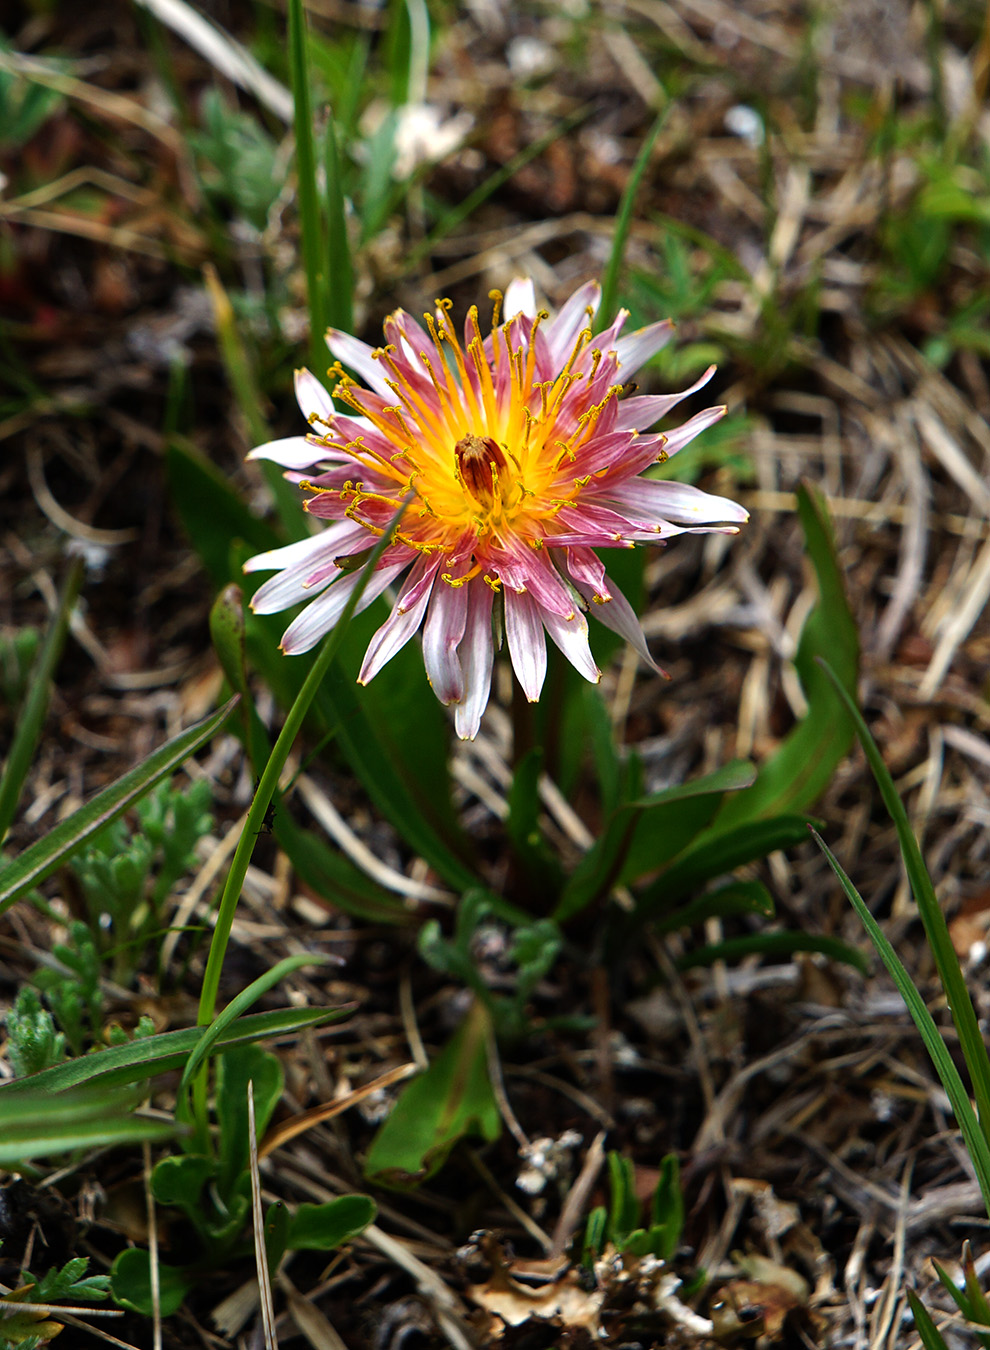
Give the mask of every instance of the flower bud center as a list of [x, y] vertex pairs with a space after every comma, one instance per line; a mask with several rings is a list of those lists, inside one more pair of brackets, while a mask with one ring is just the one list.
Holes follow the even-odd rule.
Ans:
[[456, 443], [455, 452], [458, 472], [463, 486], [486, 511], [491, 511], [501, 496], [499, 478], [502, 470], [507, 469], [507, 461], [503, 452], [494, 439], [468, 434]]

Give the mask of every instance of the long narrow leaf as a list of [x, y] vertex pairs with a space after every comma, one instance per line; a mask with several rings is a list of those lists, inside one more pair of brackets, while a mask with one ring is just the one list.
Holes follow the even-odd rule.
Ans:
[[310, 321], [310, 348], [314, 374], [321, 379], [328, 364], [323, 340], [327, 325], [326, 287], [323, 260], [325, 246], [316, 177], [316, 164], [306, 42], [306, 21], [302, 0], [288, 0], [288, 27], [289, 61], [294, 107], [293, 123], [296, 147], [297, 185], [304, 266], [307, 280], [307, 292]]
[[64, 583], [57, 608], [34, 666], [23, 705], [0, 783], [0, 845], [4, 839], [13, 821], [24, 782], [28, 774], [48, 707], [51, 681], [65, 642], [72, 610], [78, 596], [85, 570], [83, 557], [76, 557], [72, 562]]
[[974, 1167], [987, 1212], [990, 1216], [990, 1148], [978, 1121], [968, 1094], [942, 1037], [922, 997], [883, 931], [857, 890], [822, 838], [812, 829], [812, 836], [823, 852], [849, 899], [863, 923], [876, 949], [902, 997], [916, 1025], [948, 1097]]
[[320, 955], [307, 953], [284, 959], [255, 980], [235, 997], [212, 1022], [189, 1056], [184, 1069], [180, 1089], [184, 1088], [208, 1055], [213, 1051], [226, 1029], [262, 995], [288, 975], [306, 965], [319, 964], [328, 959]]
[[960, 1040], [961, 1049], [971, 1077], [980, 1122], [985, 1138], [990, 1140], [990, 1059], [946, 921], [905, 809], [882, 757], [856, 704], [826, 660], [819, 658], [819, 663], [835, 687], [850, 716], [888, 811], [894, 823], [908, 878]]
[[603, 279], [600, 309], [601, 316], [610, 321], [616, 306], [619, 279], [639, 188], [657, 140], [667, 118], [670, 105], [669, 100], [661, 110], [641, 145], [621, 200], [615, 223], [612, 248]]
[[84, 845], [92, 836], [123, 813], [161, 779], [174, 771], [221, 728], [238, 701], [236, 696], [215, 713], [164, 744], [139, 765], [103, 790], [25, 851], [0, 873], [0, 914], [48, 876]]
[[[192, 1027], [158, 1034], [119, 1046], [109, 1047], [0, 1086], [0, 1133], [3, 1128], [8, 1100], [36, 1090], [51, 1095], [88, 1083], [96, 1083], [103, 1089], [141, 1081], [181, 1068], [207, 1032], [204, 1027]], [[351, 1010], [347, 1006], [337, 1009], [284, 1009], [243, 1017], [224, 1028], [211, 1047], [214, 1052], [236, 1045], [296, 1034], [305, 1029], [338, 1019]]]

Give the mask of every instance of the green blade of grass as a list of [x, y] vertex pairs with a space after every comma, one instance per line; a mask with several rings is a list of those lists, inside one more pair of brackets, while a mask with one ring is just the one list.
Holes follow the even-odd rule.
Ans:
[[316, 175], [316, 162], [306, 43], [306, 22], [302, 0], [288, 0], [288, 38], [290, 77], [294, 103], [293, 123], [296, 147], [297, 182], [303, 259], [307, 282], [307, 293], [310, 322], [310, 348], [313, 373], [322, 380], [328, 364], [323, 337], [327, 327], [327, 298], [323, 266], [324, 242]]
[[354, 281], [346, 216], [346, 211], [335, 119], [331, 111], [328, 115], [325, 138], [326, 211], [329, 270], [329, 290], [326, 316], [330, 325], [350, 333], [353, 327], [353, 303]]
[[57, 825], [44, 837], [29, 847], [0, 873], [0, 914], [59, 867], [94, 835], [140, 799], [154, 784], [175, 770], [221, 728], [238, 701], [236, 696], [215, 713], [166, 743], [135, 768], [98, 793], [93, 799]]
[[617, 299], [619, 278], [632, 221], [636, 198], [653, 150], [667, 117], [670, 105], [668, 101], [659, 113], [641, 146], [622, 197], [616, 218], [611, 252], [603, 279], [599, 313], [606, 322], [610, 322], [615, 310]]
[[925, 1350], [948, 1350], [947, 1344], [924, 1305], [912, 1289], [907, 1289], [907, 1295], [918, 1333]]
[[[38, 1090], [50, 1096], [87, 1083], [98, 1084], [101, 1089], [147, 1080], [160, 1074], [180, 1069], [207, 1033], [204, 1027], [192, 1027], [157, 1034], [118, 1046], [109, 1047], [0, 1086], [0, 1130], [5, 1119], [4, 1112], [9, 1098]], [[215, 1052], [231, 1046], [273, 1038], [295, 1035], [301, 1031], [338, 1018], [350, 1011], [349, 1006], [336, 1009], [284, 1009], [242, 1017], [223, 1029], [210, 1048]]]
[[978, 1121], [968, 1094], [947, 1047], [922, 997], [877, 921], [845, 872], [822, 838], [812, 829], [812, 836], [821, 849], [865, 927], [876, 949], [910, 1012], [948, 1097], [974, 1167], [986, 1208], [990, 1215], [990, 1148]]
[[962, 1051], [971, 1079], [984, 1141], [990, 1141], [990, 1060], [947, 924], [905, 809], [883, 759], [855, 702], [827, 662], [819, 656], [819, 663], [831, 680], [848, 711], [888, 811], [894, 823], [908, 878], [959, 1037]]
[[318, 954], [305, 953], [284, 959], [251, 983], [235, 997], [211, 1023], [206, 1032], [198, 1042], [187, 1060], [180, 1085], [180, 1094], [208, 1055], [212, 1053], [225, 1030], [265, 992], [276, 985], [285, 977], [303, 966], [323, 963], [327, 958]]
[[78, 596], [85, 570], [84, 558], [77, 556], [72, 562], [62, 588], [57, 608], [36, 661], [0, 783], [0, 845], [4, 839], [12, 823], [24, 783], [30, 768], [47, 710], [52, 678], [63, 648], [73, 607]]

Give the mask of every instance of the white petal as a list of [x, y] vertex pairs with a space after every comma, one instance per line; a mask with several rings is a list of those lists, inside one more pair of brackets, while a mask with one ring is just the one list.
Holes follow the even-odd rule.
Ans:
[[544, 629], [537, 604], [528, 593], [520, 594], [503, 586], [506, 632], [513, 669], [529, 702], [538, 701], [546, 675], [547, 662]]
[[370, 388], [386, 399], [393, 402], [394, 396], [385, 381], [382, 364], [374, 358], [372, 348], [367, 344], [339, 330], [327, 329], [325, 339], [332, 354], [346, 366], [362, 377]]
[[606, 492], [608, 498], [637, 512], [641, 516], [654, 516], [664, 521], [685, 526], [696, 526], [711, 523], [744, 523], [750, 516], [745, 508], [729, 499], [707, 493], [693, 486], [668, 480], [637, 478]]
[[455, 587], [441, 581], [435, 585], [423, 635], [423, 655], [428, 679], [437, 698], [444, 704], [460, 703], [465, 693], [465, 678], [457, 649], [465, 634], [468, 614], [469, 584]]
[[501, 323], [507, 322], [520, 313], [531, 319], [536, 316], [536, 305], [534, 285], [531, 278], [515, 278], [509, 284], [505, 293]]
[[591, 653], [588, 641], [588, 627], [586, 619], [580, 611], [576, 611], [569, 620], [547, 611], [542, 614], [543, 623], [551, 638], [567, 659], [583, 677], [593, 683], [600, 682], [601, 672], [598, 668]]
[[304, 367], [294, 372], [294, 385], [297, 402], [308, 423], [315, 413], [326, 419], [331, 419], [335, 414], [336, 410], [329, 394], [318, 378]]
[[[305, 608], [284, 633], [281, 644], [282, 650], [288, 655], [297, 655], [309, 650], [328, 632], [335, 626], [362, 573], [357, 572], [343, 577]], [[371, 603], [402, 570], [403, 565], [376, 570], [363, 593], [355, 611], [359, 613]]]
[[244, 563], [242, 570], [246, 573], [258, 571], [280, 570], [294, 565], [305, 560], [318, 561], [326, 551], [332, 555], [342, 552], [341, 547], [355, 531], [368, 533], [347, 519], [322, 530], [314, 536], [256, 555]]
[[623, 377], [627, 380], [668, 342], [674, 331], [674, 323], [670, 320], [664, 320], [639, 329], [618, 338], [614, 344]]
[[299, 470], [310, 468], [329, 458], [336, 460], [342, 458], [338, 453], [328, 452], [305, 436], [298, 436], [276, 440], [257, 447], [249, 452], [246, 458], [250, 460], [268, 460], [288, 469]]
[[571, 296], [545, 329], [555, 363], [561, 363], [569, 356], [579, 333], [589, 325], [587, 310], [591, 308], [593, 317], [597, 313], [601, 296], [600, 284], [592, 281], [584, 284]]
[[493, 589], [480, 577], [467, 584], [468, 597], [467, 612], [464, 636], [459, 651], [464, 680], [464, 697], [455, 710], [455, 729], [460, 739], [474, 739], [480, 727], [481, 719], [489, 698], [494, 652], [492, 625]]

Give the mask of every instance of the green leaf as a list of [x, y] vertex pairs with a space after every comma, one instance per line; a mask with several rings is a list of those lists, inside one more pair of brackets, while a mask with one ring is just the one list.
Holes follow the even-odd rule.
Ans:
[[850, 965], [864, 974], [868, 972], [868, 963], [862, 952], [849, 944], [828, 936], [789, 932], [756, 933], [726, 940], [694, 951], [678, 960], [678, 970], [710, 965], [718, 960], [735, 961], [750, 955], [761, 955], [771, 957], [788, 956], [798, 952], [816, 952], [827, 956], [833, 960]]
[[[145, 1141], [161, 1141], [174, 1136], [177, 1128], [174, 1122], [134, 1115], [136, 1100], [131, 1094], [109, 1093], [103, 1088], [79, 1089], [54, 1097], [42, 1089], [30, 1087], [14, 1093], [7, 1088], [0, 1092], [0, 1166], [9, 1167], [29, 1159], [67, 1152], [75, 1149]], [[44, 1074], [20, 1082], [36, 1084]]]
[[[15, 1080], [0, 1086], [0, 1126], [3, 1121], [8, 1099], [30, 1093], [55, 1094], [91, 1081], [101, 1089], [140, 1081], [182, 1068], [190, 1055], [206, 1038], [206, 1027], [193, 1027], [162, 1033], [107, 1048], [53, 1067], [27, 1078]], [[340, 1018], [351, 1010], [345, 1009], [285, 1009], [242, 1017], [224, 1029], [207, 1047], [212, 1054], [230, 1045], [291, 1035], [313, 1026]]]
[[610, 1239], [616, 1246], [621, 1248], [626, 1238], [640, 1226], [640, 1204], [635, 1192], [635, 1169], [632, 1160], [615, 1151], [608, 1151], [608, 1162], [610, 1185], [609, 1223], [608, 1230]]
[[562, 923], [608, 892], [610, 888], [655, 871], [679, 853], [715, 816], [726, 792], [743, 790], [753, 782], [754, 772], [748, 763], [737, 760], [712, 773], [622, 806], [613, 815], [599, 838], [569, 878], [553, 918]]
[[288, 975], [305, 966], [324, 964], [328, 958], [316, 953], [310, 954], [302, 953], [292, 957], [285, 958], [256, 979], [230, 1001], [227, 1005], [211, 1022], [191, 1052], [184, 1068], [180, 1088], [180, 1094], [209, 1054], [213, 1053], [227, 1028], [267, 991], [277, 985]]
[[93, 799], [57, 825], [0, 872], [0, 914], [60, 866], [97, 833], [133, 805], [158, 781], [174, 771], [221, 728], [238, 701], [235, 697], [215, 713], [164, 744], [139, 765], [98, 793]]
[[702, 895], [658, 919], [653, 920], [654, 932], [665, 933], [697, 925], [711, 918], [723, 918], [732, 916], [754, 914], [767, 919], [773, 919], [775, 912], [774, 902], [767, 888], [759, 881], [732, 880], [723, 886]]
[[[118, 1254], [111, 1269], [111, 1287], [114, 1299], [120, 1306], [150, 1317], [154, 1309], [149, 1252], [140, 1249], [128, 1248]], [[162, 1317], [172, 1316], [180, 1308], [186, 1296], [194, 1286], [195, 1281], [189, 1273], [173, 1266], [158, 1262], [159, 1306]]]
[[488, 1073], [487, 1043], [491, 1027], [490, 1016], [484, 1005], [476, 999], [459, 1029], [428, 1070], [408, 1085], [371, 1145], [365, 1164], [365, 1175], [374, 1183], [399, 1188], [413, 1187], [439, 1169], [458, 1140], [467, 1135], [477, 1135], [490, 1142], [499, 1137], [502, 1122]]
[[310, 349], [314, 375], [319, 379], [323, 377], [327, 366], [326, 351], [323, 342], [327, 324], [328, 300], [326, 243], [319, 203], [306, 33], [306, 18], [302, 0], [288, 0], [288, 55], [294, 106], [293, 128], [295, 136], [297, 183], [302, 250], [307, 284], [307, 297], [310, 321]]
[[990, 1059], [947, 923], [905, 809], [881, 754], [852, 696], [842, 686], [839, 678], [828, 662], [821, 659], [821, 669], [831, 682], [852, 722], [895, 828], [908, 879], [959, 1037], [960, 1045], [972, 1082], [982, 1131], [990, 1149]]
[[990, 1147], [975, 1113], [968, 1094], [946, 1044], [924, 1000], [871, 911], [823, 839], [813, 830], [813, 837], [825, 856], [866, 929], [879, 955], [902, 997], [916, 1025], [948, 1097], [975, 1170], [986, 1210], [990, 1216]]
[[918, 1332], [925, 1350], [948, 1350], [946, 1343], [926, 1308], [913, 1290], [908, 1288], [906, 1292]]
[[289, 1222], [286, 1246], [293, 1250], [331, 1251], [350, 1241], [364, 1231], [375, 1219], [377, 1208], [373, 1200], [363, 1195], [346, 1195], [324, 1204], [301, 1204]]
[[597, 1206], [590, 1214], [587, 1222], [582, 1250], [581, 1266], [590, 1269], [603, 1252], [607, 1241], [608, 1219], [608, 1213], [604, 1206]]
[[824, 499], [815, 489], [802, 484], [797, 493], [798, 511], [805, 534], [807, 552], [815, 571], [820, 599], [805, 622], [794, 661], [808, 702], [808, 712], [758, 774], [754, 786], [724, 803], [716, 822], [718, 832], [759, 819], [805, 810], [821, 795], [853, 741], [853, 721], [837, 692], [818, 666], [815, 658], [822, 656], [832, 662], [841, 687], [854, 695], [859, 667], [859, 642], [855, 621], [850, 611]]
[[248, 1131], [248, 1084], [253, 1084], [256, 1138], [260, 1139], [283, 1092], [284, 1080], [281, 1063], [278, 1057], [254, 1045], [249, 1044], [225, 1050], [218, 1060], [216, 1102], [219, 1162], [217, 1188], [220, 1199], [225, 1202], [233, 1193], [235, 1186], [248, 1167], [249, 1144]]
[[654, 1228], [662, 1228], [664, 1235], [662, 1247], [658, 1254], [666, 1261], [671, 1261], [680, 1242], [685, 1217], [683, 1191], [681, 1186], [679, 1162], [677, 1154], [668, 1154], [662, 1160], [660, 1177], [652, 1200], [652, 1222]]
[[178, 1208], [188, 1215], [198, 1227], [198, 1220], [202, 1210], [201, 1194], [204, 1187], [216, 1174], [216, 1163], [212, 1158], [199, 1154], [169, 1156], [158, 1162], [151, 1173], [151, 1189], [156, 1201], [162, 1205]]
[[700, 834], [638, 897], [635, 919], [660, 916], [666, 922], [664, 912], [679, 900], [694, 893], [706, 882], [729, 873], [739, 866], [766, 857], [769, 853], [804, 842], [811, 819], [801, 815], [781, 815], [724, 830], [718, 824]]

